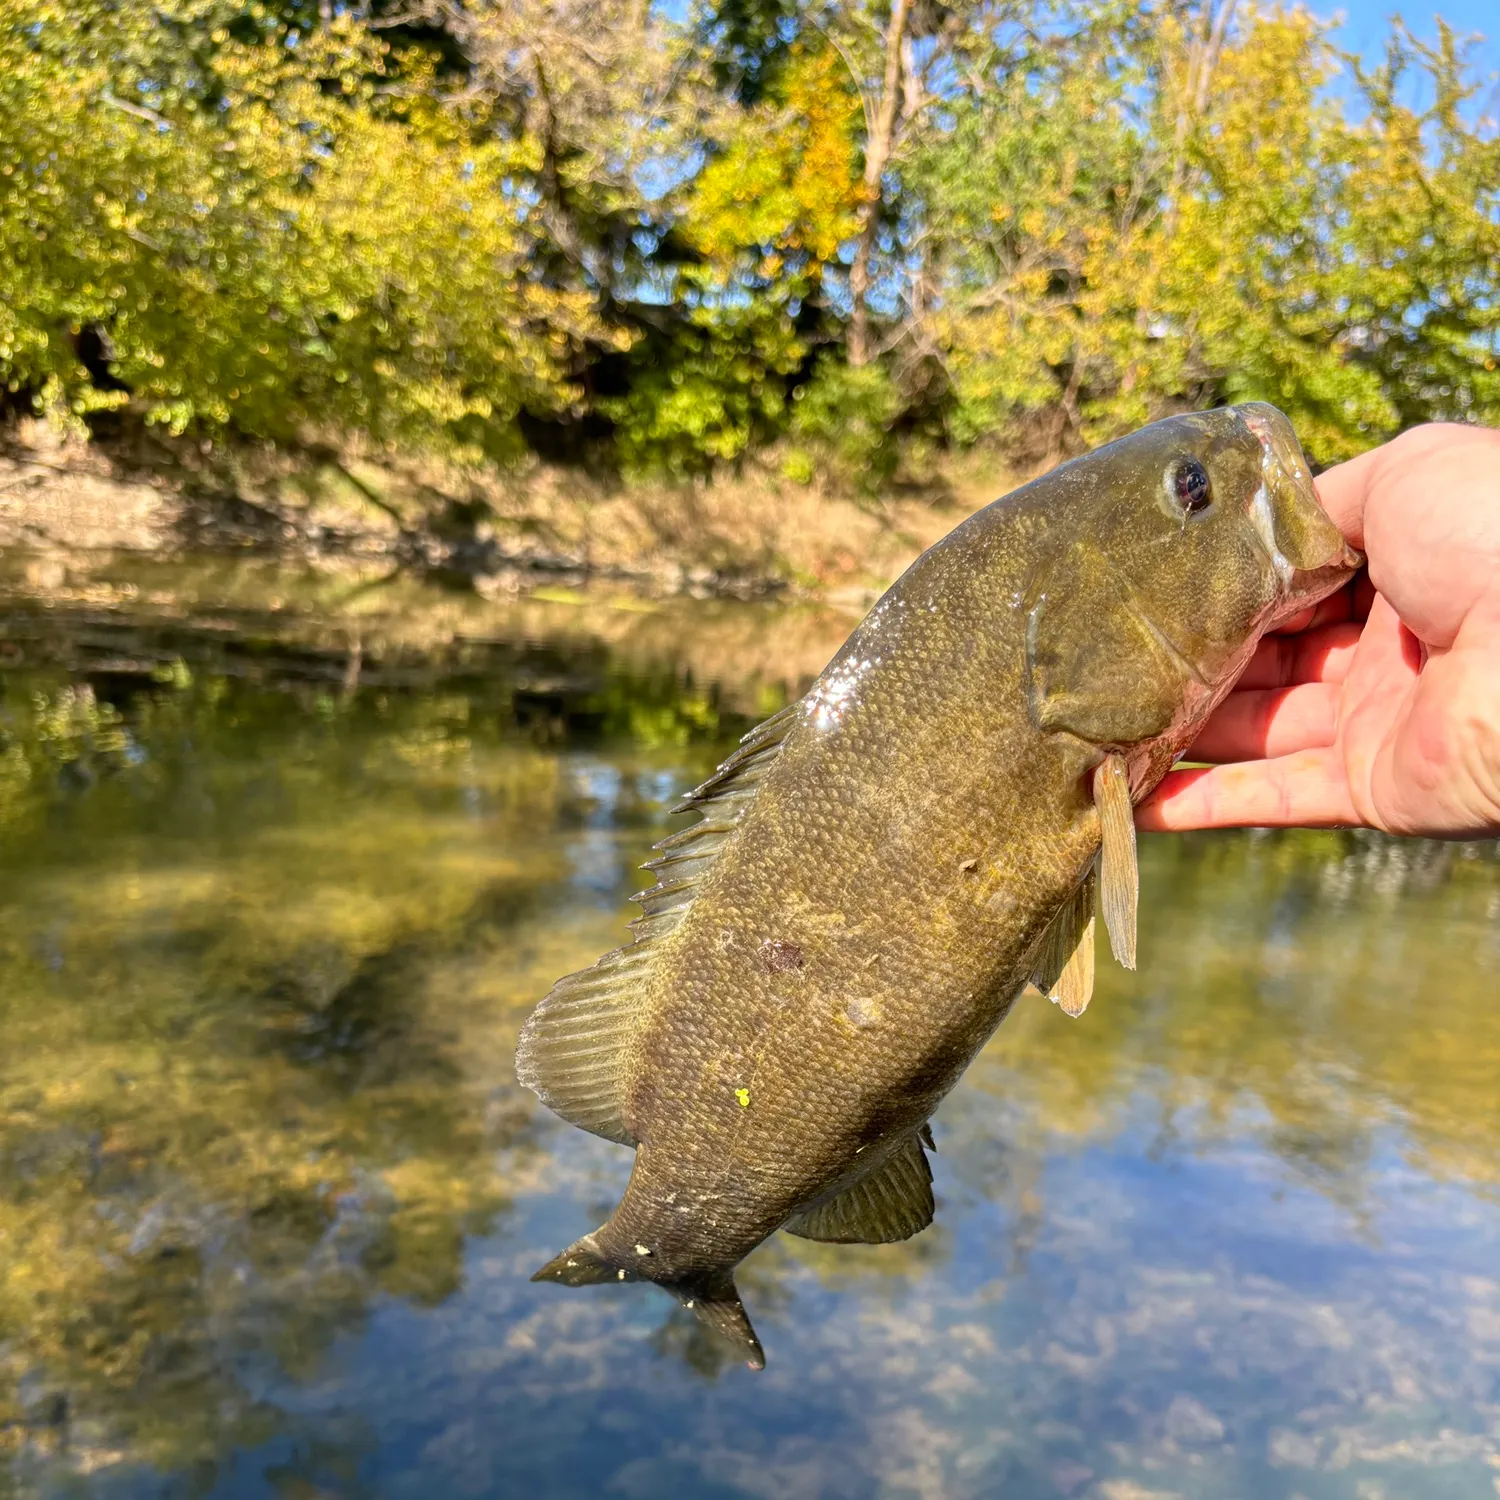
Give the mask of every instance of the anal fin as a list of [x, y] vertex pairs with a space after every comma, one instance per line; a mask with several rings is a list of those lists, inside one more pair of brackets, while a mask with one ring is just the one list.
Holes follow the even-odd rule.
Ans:
[[789, 1219], [783, 1228], [799, 1237], [831, 1243], [889, 1243], [908, 1239], [930, 1225], [935, 1211], [931, 1170], [923, 1145], [923, 1127], [909, 1136], [884, 1163], [828, 1199]]
[[1091, 866], [1083, 881], [1062, 906], [1043, 938], [1032, 974], [1032, 980], [1039, 990], [1071, 1017], [1081, 1016], [1090, 1002], [1094, 981], [1094, 910], [1097, 878], [1095, 866]]
[[1111, 754], [1095, 772], [1093, 789], [1101, 825], [1100, 887], [1102, 909], [1114, 956], [1127, 970], [1136, 968], [1136, 939], [1139, 881], [1134, 814], [1127, 769], [1123, 757]]

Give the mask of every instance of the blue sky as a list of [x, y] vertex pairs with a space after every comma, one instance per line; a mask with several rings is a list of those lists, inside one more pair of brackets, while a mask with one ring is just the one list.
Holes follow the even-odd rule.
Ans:
[[[1436, 41], [1438, 16], [1447, 21], [1460, 36], [1479, 34], [1483, 39], [1471, 42], [1467, 60], [1480, 86], [1467, 112], [1471, 122], [1480, 116], [1492, 122], [1500, 115], [1500, 0], [1426, 0], [1398, 6], [1390, 0], [1345, 0], [1341, 5], [1331, 0], [1304, 0], [1311, 12], [1331, 19], [1343, 18], [1332, 35], [1335, 45], [1372, 63], [1380, 61], [1392, 16], [1399, 14], [1420, 41]], [[1418, 85], [1404, 101], [1418, 108], [1430, 102]], [[1334, 92], [1349, 99], [1352, 86], [1347, 79], [1333, 83]]]
[[1500, 0], [1443, 0], [1435, 5], [1431, 0], [1399, 6], [1386, 0], [1346, 0], [1340, 5], [1325, 0], [1312, 0], [1308, 8], [1316, 14], [1332, 17], [1341, 13], [1346, 19], [1335, 35], [1339, 46], [1371, 58], [1379, 55], [1391, 16], [1399, 13], [1421, 40], [1436, 39], [1438, 15], [1460, 32], [1485, 33], [1486, 41], [1474, 49], [1471, 60], [1488, 75], [1500, 68]]

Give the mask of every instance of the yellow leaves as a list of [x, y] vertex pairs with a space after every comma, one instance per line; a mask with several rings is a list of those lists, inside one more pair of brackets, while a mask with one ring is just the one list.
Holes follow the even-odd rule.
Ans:
[[859, 167], [858, 131], [863, 115], [843, 62], [832, 47], [797, 47], [777, 97], [741, 114], [723, 151], [700, 174], [689, 202], [688, 232], [698, 246], [712, 258], [729, 264], [747, 249], [759, 249], [764, 275], [775, 277], [793, 266], [799, 274], [819, 274], [818, 267], [836, 259], [840, 246], [854, 235], [863, 188]]
[[[290, 50], [273, 34], [244, 46], [224, 33], [212, 60], [224, 107], [202, 113], [176, 84], [150, 95], [151, 109], [106, 107], [100, 99], [137, 99], [126, 59], [150, 55], [152, 77], [173, 78], [198, 66], [183, 38], [143, 3], [104, 8], [87, 2], [56, 25], [56, 59], [21, 51], [30, 71], [4, 68], [16, 31], [0, 28], [0, 157], [37, 163], [18, 199], [0, 200], [0, 260], [25, 266], [4, 290], [27, 334], [7, 329], [0, 378], [33, 386], [56, 379], [67, 403], [83, 399], [89, 383], [66, 346], [49, 347], [44, 332], [61, 311], [71, 323], [108, 325], [120, 369], [149, 418], [174, 428], [231, 420], [220, 388], [234, 372], [235, 424], [243, 431], [283, 438], [305, 420], [353, 428], [372, 425], [415, 442], [446, 442], [455, 423], [506, 421], [523, 398], [544, 406], [570, 397], [562, 374], [576, 339], [604, 333], [588, 291], [532, 285], [521, 275], [542, 233], [511, 180], [537, 158], [534, 143], [475, 143], [439, 100], [430, 100], [412, 123], [376, 106], [367, 82], [385, 66], [383, 45], [350, 17]], [[277, 288], [274, 316], [266, 316], [267, 287]]]
[[1039, 207], [1032, 207], [1023, 211], [1019, 219], [1019, 227], [1022, 233], [1032, 238], [1040, 238], [1047, 226], [1047, 214]]

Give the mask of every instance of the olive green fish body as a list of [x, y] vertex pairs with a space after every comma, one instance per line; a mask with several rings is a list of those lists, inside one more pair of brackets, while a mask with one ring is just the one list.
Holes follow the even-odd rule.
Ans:
[[520, 1075], [567, 1118], [638, 1148], [630, 1185], [609, 1221], [538, 1274], [567, 1282], [649, 1278], [670, 1288], [759, 1357], [730, 1278], [735, 1263], [780, 1226], [823, 1239], [894, 1239], [924, 1227], [933, 1208], [923, 1143], [928, 1118], [1019, 995], [1095, 867], [1101, 836], [1093, 772], [1116, 755], [1137, 800], [1156, 784], [1236, 678], [1266, 628], [1345, 579], [1356, 561], [1318, 508], [1290, 427], [1269, 407], [1251, 407], [1163, 421], [1052, 472], [973, 516], [921, 557], [879, 601], [802, 701], [748, 737], [744, 749], [689, 799], [703, 820], [665, 842], [634, 944], [559, 984], [528, 1024], [519, 1055]]
[[[752, 806], [656, 961], [647, 990], [625, 1115], [643, 1155], [621, 1215], [631, 1237], [659, 1216], [656, 1159], [692, 1233], [661, 1245], [662, 1270], [676, 1273], [697, 1257], [735, 1261], [885, 1140], [920, 1127], [994, 1029], [1029, 974], [1029, 955], [1062, 900], [1078, 882], [1099, 843], [1097, 816], [1082, 781], [1097, 756], [1088, 746], [1037, 733], [1027, 722], [1021, 653], [984, 624], [982, 578], [1011, 580], [967, 571], [967, 537], [945, 554], [929, 554], [855, 634], [807, 698]], [[1059, 789], [1041, 801], [1027, 794], [1036, 785]]]

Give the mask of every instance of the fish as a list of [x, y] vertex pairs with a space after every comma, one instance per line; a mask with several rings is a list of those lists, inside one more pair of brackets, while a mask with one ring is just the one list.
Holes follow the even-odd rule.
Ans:
[[1162, 419], [1065, 463], [981, 509], [924, 552], [873, 606], [805, 695], [749, 732], [734, 753], [677, 807], [698, 821], [656, 843], [630, 942], [555, 984], [522, 1027], [516, 1076], [565, 1121], [636, 1150], [628, 1185], [609, 1219], [548, 1262], [532, 1279], [571, 1285], [649, 1281], [666, 1288], [758, 1370], [765, 1355], [733, 1280], [738, 1262], [778, 1230], [825, 1243], [890, 1243], [911, 1237], [933, 1221], [931, 1114], [1022, 994], [1034, 989], [1078, 1017], [1093, 991], [1096, 908], [1120, 963], [1135, 967], [1138, 888], [1133, 808], [1159, 783], [1242, 672], [1262, 635], [1341, 587], [1363, 563], [1318, 505], [1308, 464], [1288, 418], [1256, 402]]

